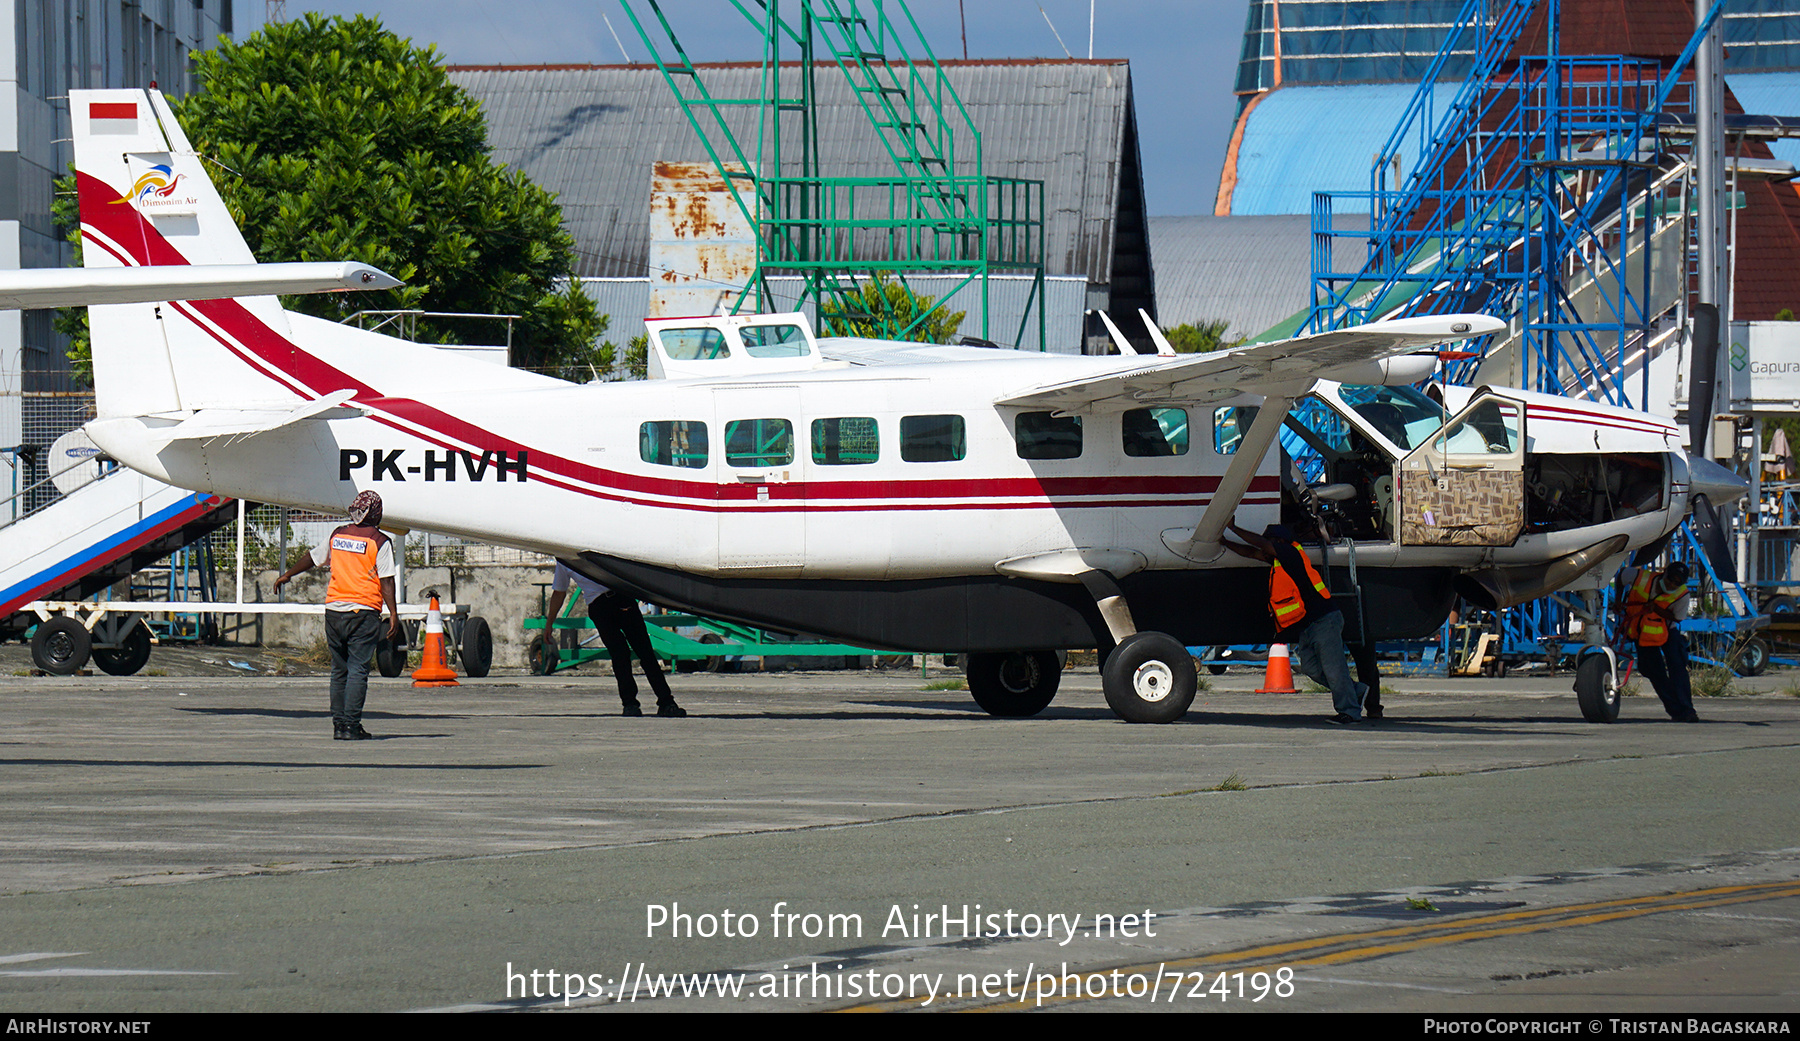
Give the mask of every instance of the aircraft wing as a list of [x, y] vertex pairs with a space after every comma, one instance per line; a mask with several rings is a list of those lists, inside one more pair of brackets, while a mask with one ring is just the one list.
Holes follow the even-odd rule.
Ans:
[[400, 281], [374, 267], [352, 262], [227, 265], [178, 265], [113, 268], [59, 268], [0, 271], [0, 309], [26, 309], [268, 295], [289, 295], [356, 290], [379, 290], [401, 285]]
[[[1240, 392], [1302, 394], [1319, 378], [1354, 383], [1377, 383], [1397, 372], [1385, 360], [1443, 342], [1480, 337], [1506, 328], [1504, 320], [1477, 314], [1454, 314], [1399, 319], [1225, 351], [1171, 358], [1143, 358], [1143, 365], [1102, 375], [1042, 385], [1002, 397], [995, 403], [1075, 412], [1107, 407], [1128, 408], [1143, 402], [1201, 402]], [[1416, 379], [1430, 375], [1427, 370], [1411, 378]]]

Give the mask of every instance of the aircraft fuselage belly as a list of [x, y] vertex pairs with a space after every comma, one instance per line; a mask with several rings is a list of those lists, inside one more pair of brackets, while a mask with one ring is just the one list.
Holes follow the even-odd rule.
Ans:
[[[1093, 601], [1082, 586], [994, 576], [979, 576], [891, 582], [787, 579], [726, 579], [688, 574], [596, 553], [582, 557], [594, 575], [642, 598], [694, 612], [782, 630], [808, 632], [871, 648], [973, 651], [1092, 647], [1106, 630]], [[1261, 567], [1140, 572], [1120, 580], [1139, 630], [1166, 632], [1188, 645], [1268, 643], [1275, 634], [1267, 609], [1267, 570]], [[1455, 568], [1362, 568], [1358, 571], [1370, 639], [1423, 638], [1438, 631], [1453, 604]], [[1338, 590], [1349, 588], [1344, 568], [1331, 568], [1330, 581]]]

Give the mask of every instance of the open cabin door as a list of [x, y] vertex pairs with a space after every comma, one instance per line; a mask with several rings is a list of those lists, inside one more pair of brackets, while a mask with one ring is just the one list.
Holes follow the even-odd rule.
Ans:
[[1399, 527], [1402, 546], [1511, 546], [1523, 532], [1525, 519], [1524, 460], [1524, 404], [1490, 394], [1480, 395], [1427, 442], [1401, 459], [1398, 475]]

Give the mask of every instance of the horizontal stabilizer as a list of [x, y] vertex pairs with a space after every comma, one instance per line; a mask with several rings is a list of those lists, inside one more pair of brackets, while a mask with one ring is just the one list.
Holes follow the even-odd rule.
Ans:
[[353, 389], [343, 389], [316, 400], [305, 402], [291, 409], [202, 409], [172, 425], [152, 431], [151, 439], [166, 442], [185, 440], [206, 440], [222, 437], [240, 439], [282, 428], [301, 421], [351, 418], [366, 415], [365, 409], [347, 404], [357, 392]]
[[1144, 363], [1118, 372], [1043, 385], [998, 399], [997, 404], [1071, 411], [1138, 407], [1139, 403], [1172, 402], [1202, 402], [1238, 392], [1299, 396], [1309, 390], [1314, 380], [1346, 378], [1361, 382], [1377, 362], [1438, 343], [1483, 337], [1505, 328], [1503, 320], [1480, 314], [1456, 314], [1399, 319], [1208, 354], [1134, 359]]
[[0, 272], [0, 309], [29, 309], [184, 300], [388, 289], [400, 285], [400, 281], [376, 268], [355, 262], [317, 262], [227, 265], [151, 265], [138, 267], [29, 269]]

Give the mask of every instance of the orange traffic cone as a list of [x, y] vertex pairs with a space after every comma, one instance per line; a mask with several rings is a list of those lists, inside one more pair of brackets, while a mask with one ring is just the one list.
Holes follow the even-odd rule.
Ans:
[[1282, 694], [1299, 693], [1294, 686], [1288, 649], [1287, 645], [1278, 643], [1270, 646], [1263, 687], [1258, 689], [1256, 693], [1273, 693]]
[[443, 627], [438, 598], [434, 595], [430, 600], [425, 629], [421, 667], [413, 673], [414, 687], [442, 687], [459, 685], [456, 672], [449, 666]]

